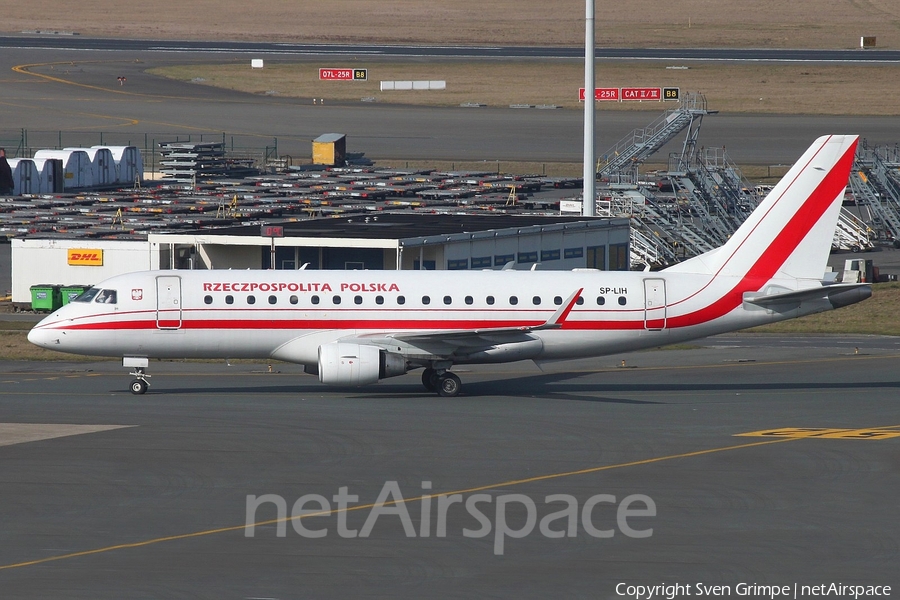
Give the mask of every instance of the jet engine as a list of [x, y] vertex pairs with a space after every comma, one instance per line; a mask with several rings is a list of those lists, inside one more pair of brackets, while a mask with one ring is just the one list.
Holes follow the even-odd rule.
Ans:
[[344, 342], [332, 342], [318, 346], [318, 380], [324, 384], [361, 386], [374, 383], [382, 379], [405, 374], [409, 369], [404, 357], [398, 354], [388, 352], [376, 346]]

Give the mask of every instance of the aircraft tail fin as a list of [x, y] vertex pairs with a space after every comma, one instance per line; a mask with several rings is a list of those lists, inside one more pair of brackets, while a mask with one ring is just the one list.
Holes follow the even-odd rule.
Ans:
[[666, 271], [741, 277], [762, 284], [773, 278], [821, 280], [824, 274], [844, 193], [853, 162], [858, 135], [828, 135], [817, 139], [726, 243], [719, 248], [670, 267]]

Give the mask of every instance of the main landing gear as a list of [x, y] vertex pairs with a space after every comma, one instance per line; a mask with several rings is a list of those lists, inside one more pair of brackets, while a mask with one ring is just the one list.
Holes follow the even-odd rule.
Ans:
[[130, 390], [132, 394], [139, 395], [145, 394], [149, 387], [149, 382], [146, 380], [152, 376], [144, 372], [149, 364], [149, 359], [140, 357], [123, 357], [123, 367], [129, 367], [135, 369], [129, 374], [135, 377], [130, 386]]
[[458, 395], [461, 389], [461, 382], [460, 378], [451, 372], [444, 369], [436, 369], [429, 367], [424, 369], [422, 376], [422, 382], [424, 387], [429, 391], [436, 392], [443, 397], [454, 397]]

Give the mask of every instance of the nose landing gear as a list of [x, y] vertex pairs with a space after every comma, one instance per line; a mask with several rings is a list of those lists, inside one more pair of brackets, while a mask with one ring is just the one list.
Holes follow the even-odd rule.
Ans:
[[131, 383], [130, 386], [131, 393], [137, 395], [145, 394], [150, 384], [143, 378], [150, 376], [142, 372], [138, 371], [130, 374], [136, 377]]
[[130, 390], [132, 394], [139, 395], [145, 394], [149, 387], [149, 382], [146, 380], [152, 376], [144, 372], [149, 364], [149, 359], [145, 357], [123, 357], [123, 367], [134, 368], [129, 374], [135, 377], [130, 386]]

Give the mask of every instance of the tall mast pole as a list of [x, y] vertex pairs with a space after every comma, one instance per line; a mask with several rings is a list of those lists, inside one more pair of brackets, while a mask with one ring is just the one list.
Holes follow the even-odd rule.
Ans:
[[594, 136], [595, 122], [595, 88], [594, 57], [595, 35], [594, 29], [595, 7], [594, 0], [586, 0], [585, 23], [585, 70], [584, 132], [583, 197], [582, 215], [588, 217], [595, 217], [596, 189]]

